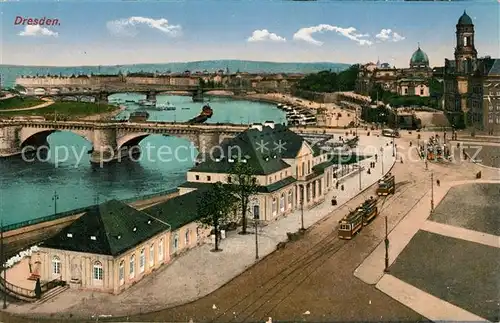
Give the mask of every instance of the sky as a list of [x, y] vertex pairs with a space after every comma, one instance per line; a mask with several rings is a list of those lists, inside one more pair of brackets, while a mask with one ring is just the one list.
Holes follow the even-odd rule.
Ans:
[[[322, 0], [314, 2], [303, 2], [280, 0], [202, 0], [154, 1], [35, 1], [20, 0], [15, 2], [0, 0], [0, 64], [63, 66], [94, 65], [118, 65], [142, 63], [159, 63], [227, 59], [287, 62], [326, 62], [349, 63], [386, 62], [399, 68], [408, 66], [410, 57], [419, 45], [428, 55], [432, 66], [443, 66], [445, 57], [452, 59], [455, 43], [455, 25], [465, 9], [475, 24], [475, 44], [480, 56], [500, 57], [499, 30], [500, 5], [497, 0], [441, 2], [346, 1]], [[57, 25], [51, 26], [22, 23], [23, 18], [43, 18], [58, 19]]]

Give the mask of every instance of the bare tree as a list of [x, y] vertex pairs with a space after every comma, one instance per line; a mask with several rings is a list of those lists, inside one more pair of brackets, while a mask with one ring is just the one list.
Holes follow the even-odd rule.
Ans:
[[241, 234], [246, 234], [247, 223], [247, 219], [246, 215], [248, 210], [249, 205], [250, 197], [258, 192], [259, 184], [258, 186], [257, 180], [254, 169], [247, 163], [237, 162], [234, 166], [230, 171], [228, 178], [228, 182], [233, 193], [238, 199], [240, 203], [241, 207], [242, 223], [242, 230]]
[[211, 188], [203, 193], [197, 203], [197, 207], [198, 213], [201, 217], [198, 222], [204, 227], [213, 228], [215, 236], [215, 248], [211, 251], [222, 251], [219, 247], [219, 235], [220, 227], [226, 224], [231, 218], [231, 209], [235, 203], [235, 199], [232, 194], [221, 182], [216, 182]]

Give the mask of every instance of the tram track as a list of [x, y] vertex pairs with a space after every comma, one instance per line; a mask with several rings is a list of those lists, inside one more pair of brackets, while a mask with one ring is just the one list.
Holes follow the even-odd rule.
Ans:
[[[225, 310], [210, 322], [218, 322], [223, 316], [235, 313], [232, 322], [243, 322], [252, 317], [258, 311], [269, 313], [286, 299], [286, 296], [269, 309], [263, 309], [268, 303], [272, 305], [271, 301], [274, 300], [276, 295], [291, 288], [287, 294], [287, 296], [294, 292], [304, 281], [320, 268], [323, 263], [338, 252], [348, 241], [340, 240], [334, 233], [326, 236], [313, 245], [304, 255], [294, 260], [285, 268], [281, 270], [276, 274], [268, 279], [238, 301]], [[413, 182], [413, 175], [411, 177], [413, 184], [408, 186], [396, 195], [385, 197], [379, 210], [379, 213], [392, 205], [396, 201], [409, 189], [414, 187], [418, 183]], [[338, 211], [346, 207], [346, 204], [336, 210]], [[249, 311], [249, 313], [242, 317], [242, 313], [244, 314]], [[390, 199], [390, 203], [385, 205]]]
[[[241, 322], [244, 322], [253, 315], [260, 309], [265, 305], [269, 304], [270, 300], [277, 301], [272, 307], [265, 309], [267, 310], [262, 312], [267, 314], [262, 316], [261, 316], [258, 321], [262, 321], [265, 320], [269, 313], [270, 313], [282, 303], [296, 290], [303, 284], [306, 279], [319, 269], [325, 262], [323, 261], [317, 265], [319, 266], [312, 266], [312, 270], [306, 274], [306, 276], [302, 279], [287, 293], [284, 296], [277, 298], [276, 295], [280, 290], [271, 295], [271, 297], [254, 311], [248, 315], [242, 320], [238, 320]], [[424, 198], [427, 193], [424, 193], [401, 217], [399, 221], [396, 224], [396, 225], [410, 213], [420, 201]], [[337, 252], [342, 248], [338, 248], [335, 252], [328, 256], [331, 256]], [[406, 192], [409, 188], [405, 190]], [[385, 206], [389, 207], [390, 205]]]

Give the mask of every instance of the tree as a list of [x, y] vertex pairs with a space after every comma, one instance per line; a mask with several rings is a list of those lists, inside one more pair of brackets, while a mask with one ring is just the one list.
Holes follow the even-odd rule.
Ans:
[[219, 247], [219, 228], [223, 225], [230, 221], [230, 211], [235, 201], [231, 193], [221, 182], [217, 182], [208, 190], [202, 193], [199, 200], [197, 202], [197, 209], [200, 216], [199, 222], [202, 226], [214, 229], [215, 239], [215, 248], [211, 251], [222, 251]]
[[230, 188], [233, 193], [238, 199], [240, 203], [241, 207], [242, 217], [242, 230], [241, 234], [246, 234], [247, 223], [247, 219], [246, 215], [248, 210], [249, 202], [251, 196], [257, 193], [259, 185], [255, 176], [255, 172], [251, 166], [247, 163], [237, 162], [234, 166], [230, 171], [228, 178], [228, 183], [230, 183]]

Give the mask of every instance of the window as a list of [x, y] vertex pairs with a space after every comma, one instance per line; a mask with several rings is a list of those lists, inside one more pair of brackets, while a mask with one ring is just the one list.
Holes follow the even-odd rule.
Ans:
[[290, 208], [292, 206], [293, 198], [293, 194], [291, 189], [288, 193], [288, 204]]
[[488, 121], [488, 123], [492, 124], [493, 122], [493, 117], [490, 117]]
[[135, 275], [135, 255], [133, 255], [130, 257], [129, 266], [129, 274], [130, 278], [133, 278]]
[[321, 196], [322, 194], [322, 182], [320, 179], [318, 182], [318, 195]]
[[102, 283], [103, 277], [103, 267], [101, 262], [97, 261], [96, 261], [93, 266], [93, 279], [96, 280], [101, 281]]
[[155, 258], [154, 251], [154, 244], [152, 244], [150, 245], [149, 256], [149, 261], [150, 267], [153, 267], [154, 265], [154, 256]]
[[207, 181], [211, 181], [211, 176], [207, 176]]
[[56, 275], [62, 274], [61, 273], [61, 262], [59, 257], [55, 256], [54, 255], [52, 262], [52, 273]]
[[196, 229], [196, 240], [198, 241], [200, 237], [200, 229], [198, 226]]
[[185, 244], [188, 245], [190, 244], [190, 231], [188, 228], [185, 233]]
[[307, 172], [309, 175], [311, 172], [311, 163], [309, 159], [308, 163], [308, 167]]
[[468, 46], [468, 38], [467, 37], [463, 37], [463, 44], [464, 46]]
[[497, 116], [496, 119], [496, 123], [499, 124], [500, 124], [500, 116]]
[[275, 215], [277, 214], [277, 202], [275, 197], [273, 197], [272, 202], [272, 214]]
[[158, 258], [161, 262], [162, 261], [164, 256], [163, 254], [164, 252], [163, 253], [164, 243], [163, 238], [159, 240], [158, 249]]
[[119, 264], [119, 277], [120, 285], [123, 285], [124, 283], [124, 260], [121, 260]]
[[316, 181], [314, 181], [311, 186], [312, 186], [312, 198], [314, 199], [316, 196]]
[[408, 94], [408, 90], [406, 87], [404, 90], [404, 94]]
[[497, 111], [500, 111], [500, 104], [497, 104]]
[[422, 87], [420, 90], [420, 95], [424, 95], [424, 90]]
[[178, 234], [175, 234], [174, 239], [174, 251], [177, 251], [178, 247], [178, 241], [179, 237], [178, 239]]
[[195, 175], [195, 179], [198, 180], [200, 179], [199, 175]]
[[[493, 111], [493, 106], [491, 103], [489, 106], [489, 111]], [[497, 110], [499, 107], [500, 106], [497, 106]]]
[[285, 210], [285, 195], [286, 194], [282, 193], [280, 199], [280, 212], [284, 212]]
[[139, 262], [140, 267], [140, 271], [141, 273], [144, 272], [145, 266], [145, 250], [143, 247], [140, 252], [140, 264]]
[[302, 162], [302, 165], [301, 176], [304, 176], [305, 174], [305, 162]]

